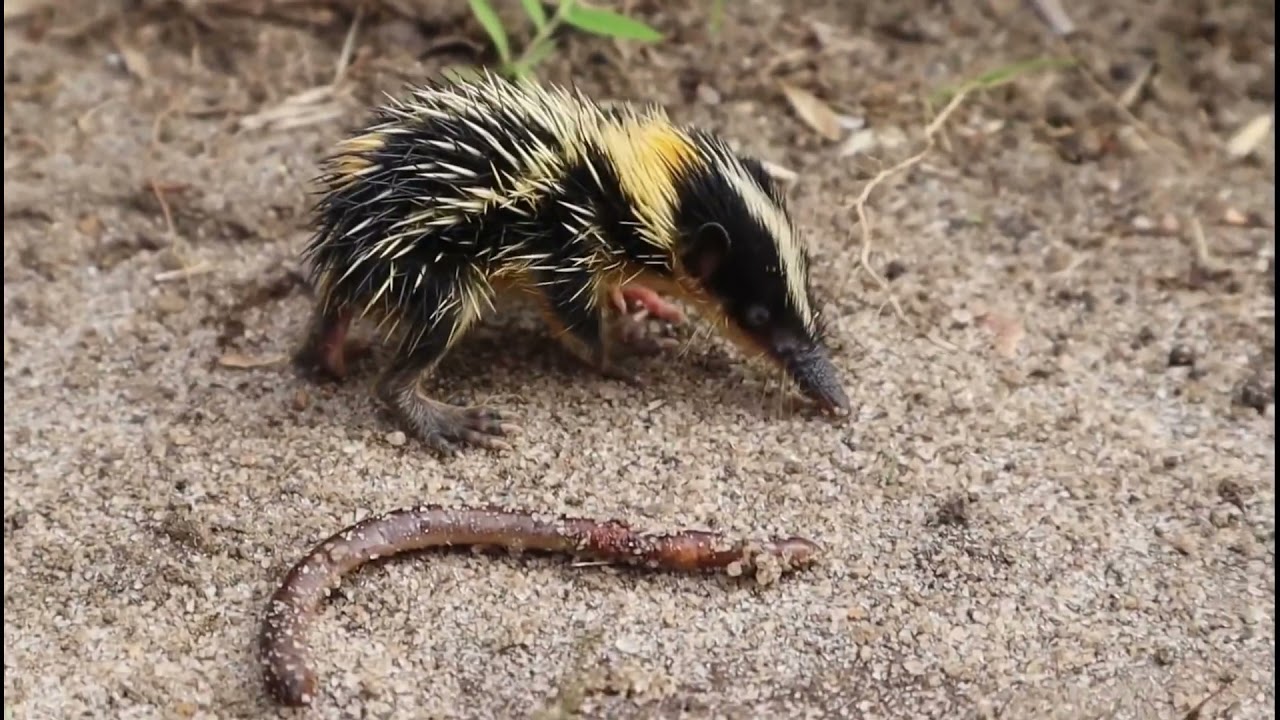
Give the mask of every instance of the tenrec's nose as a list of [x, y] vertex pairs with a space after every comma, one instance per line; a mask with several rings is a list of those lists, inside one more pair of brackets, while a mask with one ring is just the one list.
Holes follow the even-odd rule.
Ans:
[[849, 400], [839, 380], [837, 371], [827, 355], [821, 351], [812, 351], [798, 356], [787, 364], [793, 379], [804, 394], [823, 405], [826, 409], [840, 415], [848, 414], [850, 407]]

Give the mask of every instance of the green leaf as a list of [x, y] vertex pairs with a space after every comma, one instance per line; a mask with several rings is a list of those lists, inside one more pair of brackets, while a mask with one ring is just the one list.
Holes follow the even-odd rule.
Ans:
[[547, 15], [541, 3], [541, 0], [520, 0], [527, 14], [534, 24], [536, 30], [540, 31], [544, 29], [548, 21]]
[[565, 22], [579, 29], [590, 33], [624, 39], [652, 42], [663, 40], [662, 34], [643, 22], [609, 10], [583, 7], [575, 4], [562, 16]]
[[510, 47], [508, 37], [496, 12], [487, 0], [468, 0], [473, 13], [490, 37], [503, 63], [510, 62]]

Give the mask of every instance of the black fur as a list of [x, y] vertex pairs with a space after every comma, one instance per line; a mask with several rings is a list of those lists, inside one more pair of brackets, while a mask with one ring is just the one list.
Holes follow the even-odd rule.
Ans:
[[[699, 277], [712, 296], [719, 298], [731, 320], [756, 341], [760, 348], [781, 359], [818, 345], [822, 340], [810, 332], [798, 309], [790, 301], [777, 243], [766, 228], [751, 215], [744, 202], [720, 173], [698, 171], [682, 179], [679, 196], [682, 200], [676, 215], [676, 223], [681, 239], [678, 249], [689, 271]], [[784, 207], [780, 192], [759, 164], [749, 160], [745, 163], [753, 178], [780, 207]]]
[[[392, 233], [394, 224], [423, 206], [424, 198], [457, 196], [456, 184], [452, 180], [428, 178], [405, 168], [441, 161], [476, 173], [468, 184], [494, 187], [499, 175], [517, 173], [500, 152], [486, 152], [480, 157], [459, 147], [453, 150], [423, 143], [424, 139], [450, 138], [485, 151], [488, 141], [460, 120], [428, 118], [408, 127], [413, 132], [385, 134], [383, 147], [363, 156], [380, 169], [323, 195], [315, 208], [315, 234], [307, 251], [314, 269], [336, 268], [329, 294], [336, 300], [357, 306], [377, 292], [393, 269], [405, 276], [382, 302], [382, 311], [399, 314], [407, 337], [420, 337], [445, 291], [455, 290], [455, 279], [470, 271], [493, 269], [504, 250], [514, 250], [514, 254], [545, 256], [540, 265], [564, 269], [572, 266], [572, 260], [598, 253], [598, 240], [576, 236], [567, 229], [581, 224], [559, 200], [588, 209], [593, 224], [615, 253], [668, 277], [673, 272], [669, 261], [638, 235], [638, 218], [623, 193], [616, 173], [601, 151], [592, 151], [585, 162], [571, 166], [558, 178], [564, 192], [524, 203], [516, 209], [497, 208], [446, 226], [433, 227], [408, 241], [409, 249], [397, 258], [372, 257], [343, 279], [341, 275], [360, 254]], [[598, 332], [585, 301], [569, 299], [589, 280], [586, 267], [577, 272], [537, 272], [539, 283], [549, 283], [547, 298], [570, 329], [587, 333], [583, 340]], [[497, 113], [496, 120], [509, 134], [494, 133], [492, 122], [483, 125], [509, 146], [524, 133], [554, 148], [563, 148], [557, 139], [541, 128], [518, 124], [515, 115]], [[371, 128], [394, 118], [384, 110], [369, 124]], [[428, 268], [424, 282], [412, 288], [419, 268]], [[351, 228], [368, 223], [350, 238], [343, 237]]]
[[[315, 209], [315, 233], [306, 251], [316, 280], [327, 277], [327, 302], [359, 312], [371, 298], [381, 295], [373, 313], [388, 318], [402, 333], [402, 352], [413, 367], [430, 366], [447, 349], [436, 325], [451, 329], [462, 316], [453, 306], [507, 261], [528, 266], [549, 311], [591, 361], [604, 361], [604, 319], [592, 263], [644, 269], [671, 279], [677, 259], [755, 345], [789, 368], [822, 348], [822, 328], [792, 303], [784, 271], [806, 273], [800, 281], [808, 295], [807, 267], [783, 268], [777, 240], [754, 216], [720, 168], [737, 163], [785, 218], [787, 212], [782, 191], [757, 160], [734, 155], [716, 135], [697, 129], [683, 128], [702, 151], [700, 160], [682, 168], [674, 178], [674, 234], [668, 247], [656, 247], [646, 239], [632, 201], [623, 193], [619, 175], [601, 148], [573, 146], [520, 108], [477, 89], [463, 88], [474, 99], [474, 109], [445, 117], [411, 108], [418, 99], [380, 109], [357, 134], [377, 133], [382, 144], [363, 158], [376, 169], [357, 176], [345, 176], [341, 160], [322, 181], [326, 187]], [[543, 193], [521, 200], [518, 206], [452, 213], [449, 223], [418, 228], [398, 248], [385, 247], [385, 238], [401, 231], [395, 225], [436, 201], [477, 200], [463, 193], [466, 187], [489, 188], [505, 196], [504, 181], [521, 177], [520, 148], [545, 147], [556, 157], [580, 157], [546, 182]], [[603, 113], [618, 120], [622, 114], [615, 110]]]

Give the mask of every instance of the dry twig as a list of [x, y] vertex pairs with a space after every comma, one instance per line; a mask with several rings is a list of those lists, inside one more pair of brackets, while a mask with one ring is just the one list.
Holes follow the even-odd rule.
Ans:
[[154, 179], [149, 180], [149, 187], [161, 210], [166, 226], [167, 232], [171, 239], [176, 242], [178, 238], [178, 234], [169, 205], [165, 197], [165, 192], [171, 188], [164, 187]]
[[360, 3], [357, 7], [346, 36], [336, 64], [335, 75], [331, 85], [338, 86], [349, 66], [354, 49], [355, 41], [360, 24], [363, 18], [364, 4]]
[[[957, 91], [946, 105], [925, 128], [925, 146], [915, 154], [889, 168], [879, 171], [864, 187], [854, 203], [862, 234], [862, 243], [857, 267], [865, 270], [877, 284], [879, 288], [888, 292], [888, 283], [873, 267], [870, 262], [870, 254], [872, 250], [871, 222], [866, 210], [867, 203], [873, 191], [888, 178], [913, 166], [923, 160], [936, 144], [936, 138], [941, 128], [950, 116], [973, 89], [973, 84], [968, 84]], [[888, 300], [899, 320], [914, 328], [914, 324], [909, 320], [898, 301], [890, 291]]]
[[153, 276], [153, 280], [157, 283], [164, 283], [186, 279], [199, 275], [211, 273], [217, 269], [216, 265], [206, 262], [202, 262], [195, 265], [167, 271], [160, 272]]

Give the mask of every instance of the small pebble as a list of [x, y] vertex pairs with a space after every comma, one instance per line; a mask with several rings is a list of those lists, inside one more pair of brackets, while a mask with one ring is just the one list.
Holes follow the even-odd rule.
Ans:
[[185, 298], [175, 294], [166, 293], [158, 297], [155, 302], [156, 309], [165, 314], [174, 314], [182, 312], [187, 306], [187, 302]]
[[1274, 401], [1274, 387], [1268, 385], [1260, 378], [1255, 376], [1248, 379], [1241, 384], [1235, 398], [1237, 404], [1255, 410], [1259, 413], [1265, 413], [1268, 406]]
[[1195, 537], [1189, 533], [1181, 532], [1175, 532], [1167, 538], [1171, 546], [1176, 550], [1183, 555], [1190, 556], [1196, 553], [1197, 543]]
[[1229, 225], [1242, 226], [1249, 224], [1249, 219], [1244, 213], [1233, 207], [1229, 207], [1224, 211], [1223, 218], [1223, 222]]
[[388, 444], [394, 447], [400, 447], [405, 445], [407, 441], [407, 435], [402, 431], [397, 430], [388, 433], [385, 438]]
[[1240, 510], [1234, 506], [1230, 505], [1222, 505], [1211, 510], [1209, 518], [1213, 526], [1220, 529], [1229, 527], [1238, 523], [1240, 515]]
[[697, 87], [695, 92], [699, 101], [704, 104], [713, 106], [720, 104], [722, 97], [718, 90], [704, 83], [700, 83]]
[[641, 645], [634, 637], [628, 636], [621, 636], [615, 641], [614, 646], [619, 652], [630, 655], [635, 655], [640, 653], [641, 649]]
[[1069, 268], [1074, 260], [1074, 255], [1069, 249], [1059, 246], [1054, 246], [1048, 252], [1045, 259], [1045, 268], [1048, 272], [1053, 273], [1061, 272]]
[[1139, 331], [1135, 340], [1135, 345], [1138, 347], [1146, 346], [1152, 343], [1156, 338], [1154, 331], [1148, 326], [1143, 326]]
[[1171, 367], [1189, 367], [1194, 365], [1195, 361], [1194, 352], [1185, 346], [1178, 345], [1171, 348], [1168, 358], [1168, 365]]

